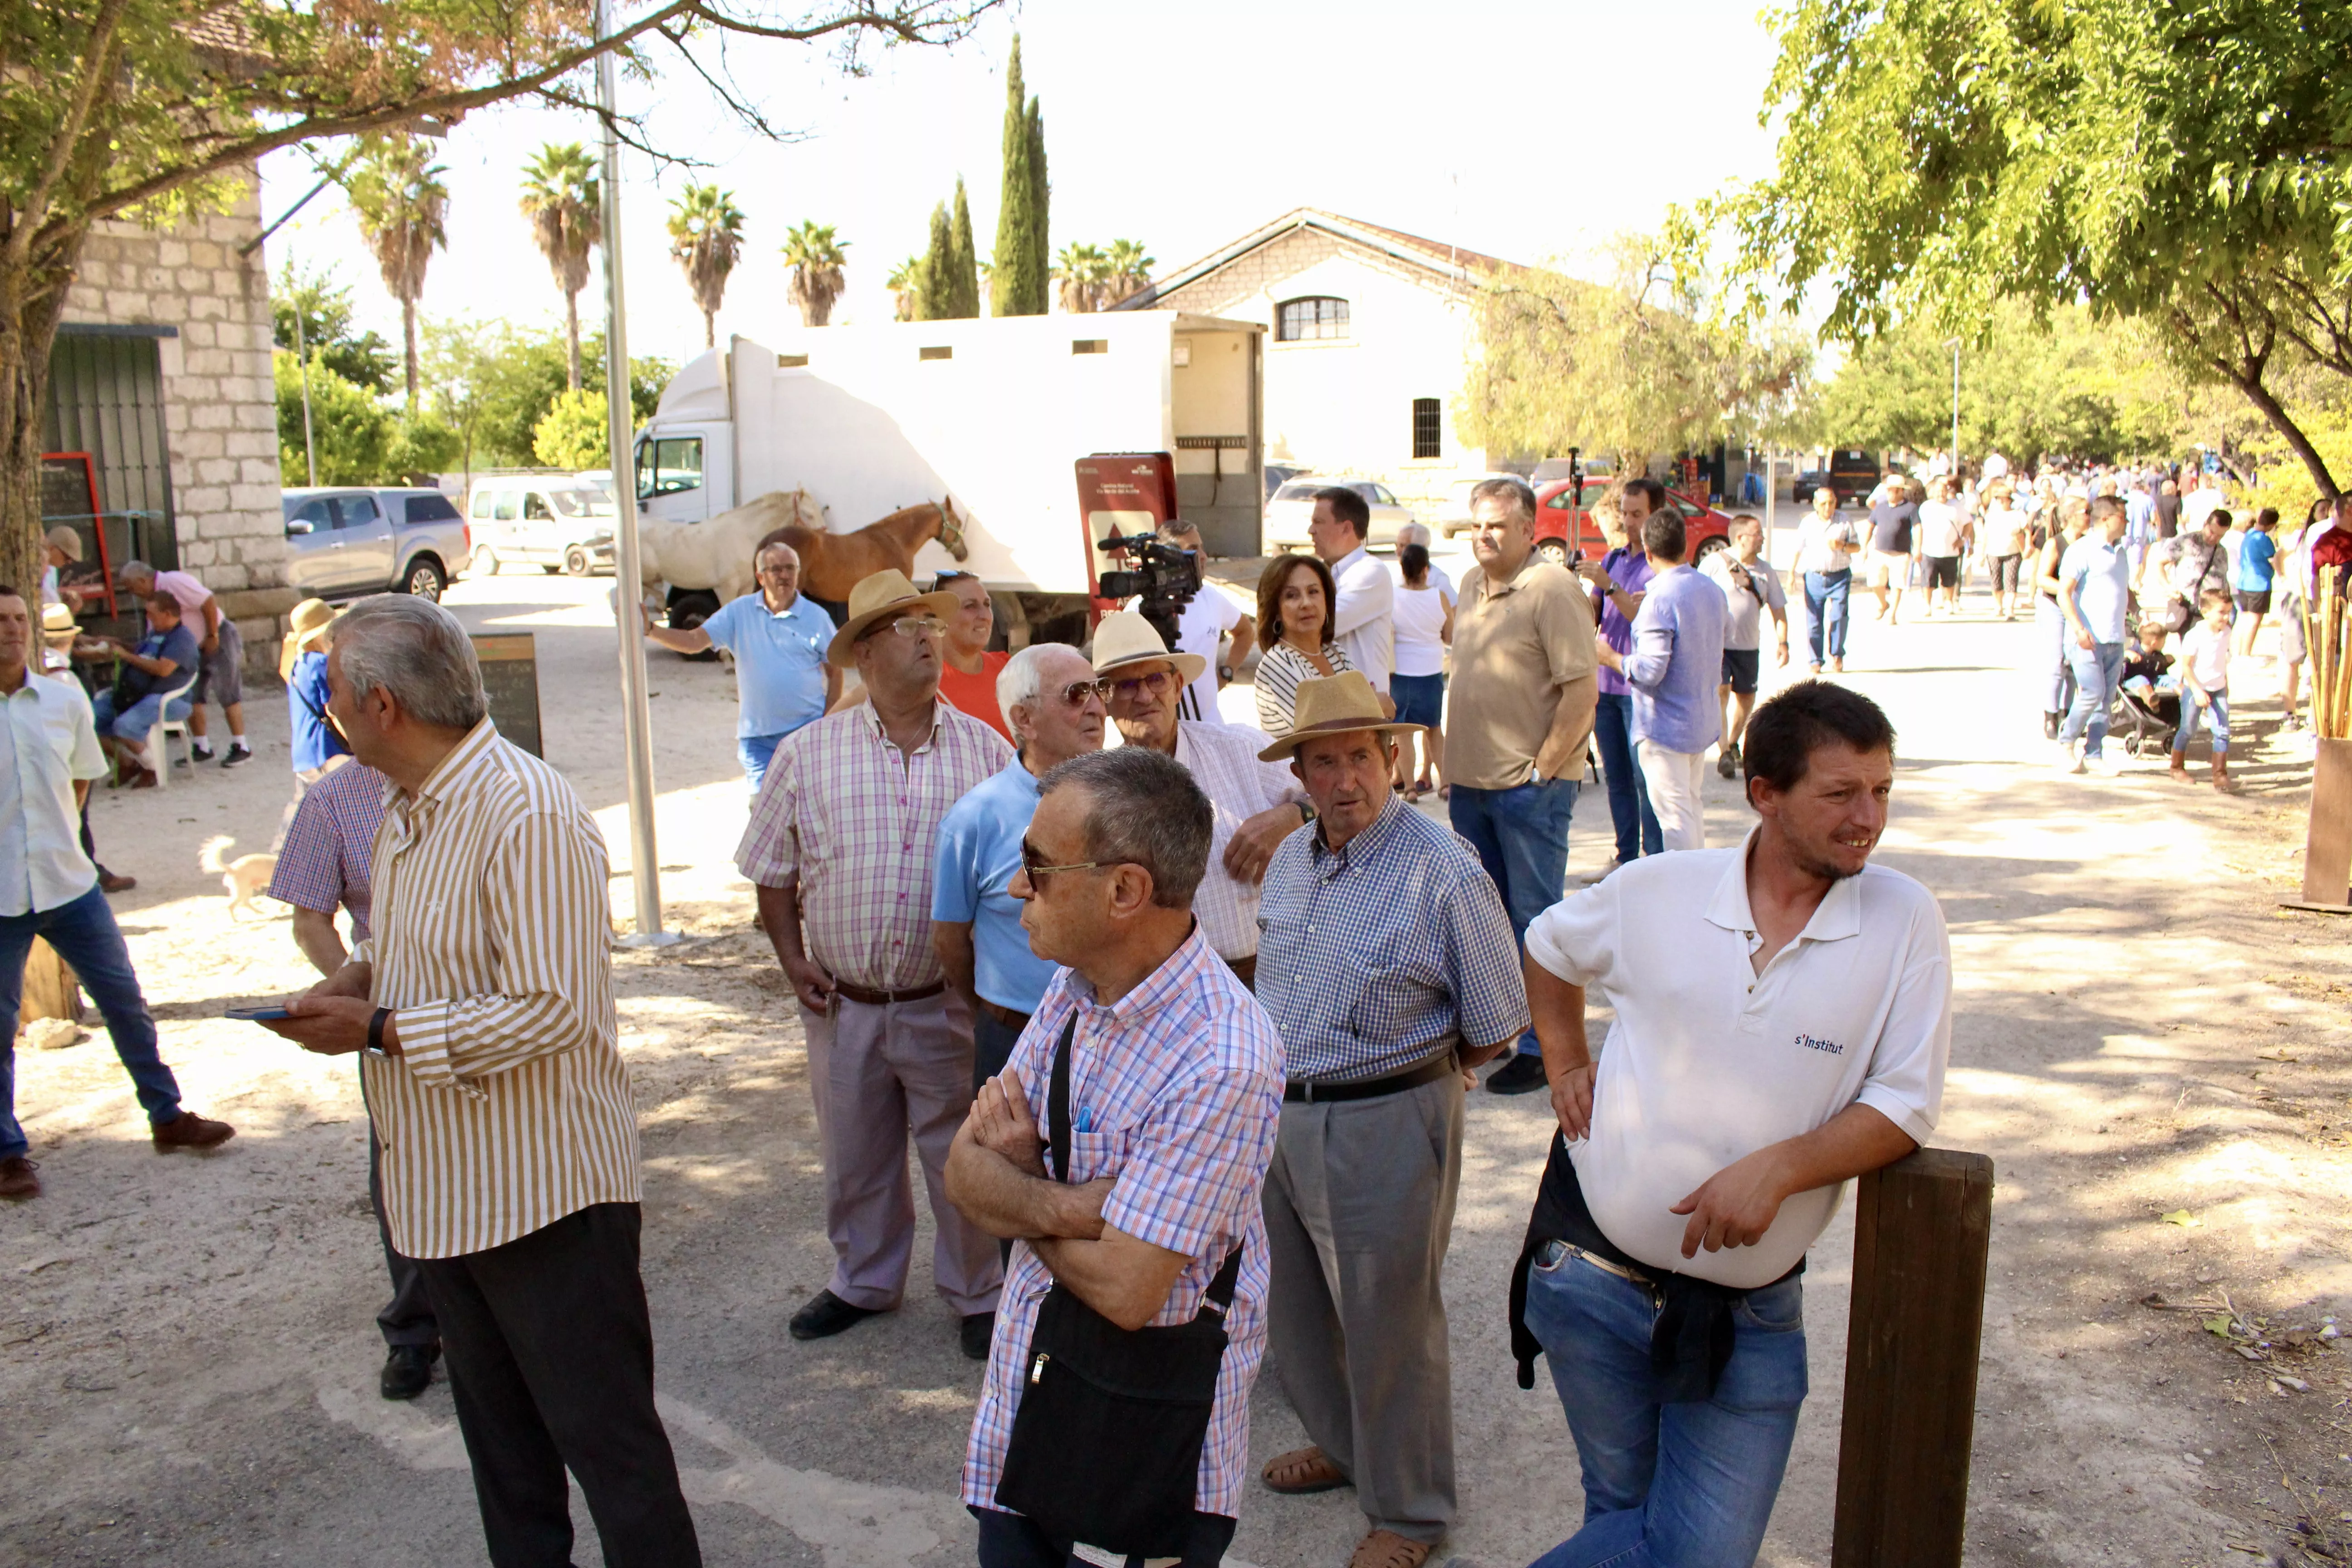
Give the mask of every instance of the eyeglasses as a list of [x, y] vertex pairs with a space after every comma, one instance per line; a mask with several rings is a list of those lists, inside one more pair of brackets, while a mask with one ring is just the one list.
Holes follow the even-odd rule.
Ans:
[[857, 639], [861, 642], [877, 634], [886, 624], [899, 636], [911, 639], [928, 636], [935, 638], [943, 635], [948, 626], [943, 620], [932, 616], [905, 616], [887, 623], [878, 623], [867, 627]]
[[1088, 862], [1051, 865], [1039, 864], [1043, 856], [1024, 837], [1020, 847], [1022, 872], [1029, 880], [1033, 892], [1042, 892], [1044, 879], [1055, 873], [1084, 871], [1114, 867], [1126, 862]]
[[1082, 708], [1090, 697], [1108, 701], [1113, 683], [1106, 679], [1073, 683], [1063, 688], [1058, 695], [1063, 704], [1072, 708]]
[[1155, 696], [1162, 695], [1177, 686], [1177, 678], [1172, 671], [1162, 669], [1139, 677], [1096, 682], [1096, 689], [1100, 692], [1107, 687], [1110, 689], [1107, 695], [1115, 695], [1121, 699], [1131, 699], [1141, 691]]

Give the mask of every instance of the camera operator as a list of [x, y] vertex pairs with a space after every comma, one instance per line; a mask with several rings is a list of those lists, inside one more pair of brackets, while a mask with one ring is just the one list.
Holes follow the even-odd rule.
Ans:
[[[1255, 645], [1256, 619], [1235, 605], [1229, 595], [1202, 585], [1184, 606], [1178, 623], [1176, 650], [1202, 658], [1204, 672], [1191, 683], [1181, 718], [1212, 723], [1223, 723], [1217, 695], [1232, 681]], [[1160, 540], [1174, 549], [1194, 552], [1194, 571], [1207, 553], [1196, 525], [1180, 518], [1169, 520], [1160, 530]], [[1224, 650], [1224, 640], [1230, 635], [1231, 651]]]

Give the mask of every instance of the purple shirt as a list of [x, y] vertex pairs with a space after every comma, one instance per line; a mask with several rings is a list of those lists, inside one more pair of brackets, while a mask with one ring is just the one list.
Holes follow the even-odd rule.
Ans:
[[[1643, 552], [1636, 549], [1622, 548], [1611, 551], [1604, 558], [1605, 572], [1619, 589], [1629, 595], [1643, 593], [1655, 574]], [[1602, 641], [1622, 657], [1631, 650], [1633, 638], [1633, 625], [1619, 610], [1612, 598], [1605, 600], [1600, 627]], [[1622, 675], [1604, 665], [1598, 669], [1599, 689], [1601, 693], [1630, 694], [1631, 689]]]
[[1722, 594], [1712, 580], [1688, 566], [1675, 566], [1654, 577], [1633, 626], [1633, 651], [1626, 657], [1625, 675], [1633, 689], [1632, 737], [1678, 752], [1702, 752], [1721, 736], [1721, 712], [1718, 696], [1728, 611]]
[[352, 760], [335, 768], [304, 794], [286, 835], [267, 895], [305, 910], [331, 914], [340, 906], [351, 912], [354, 944], [370, 937], [373, 852], [384, 809], [385, 776]]

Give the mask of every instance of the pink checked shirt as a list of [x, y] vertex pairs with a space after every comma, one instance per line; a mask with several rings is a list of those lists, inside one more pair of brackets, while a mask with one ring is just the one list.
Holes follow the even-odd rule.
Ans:
[[[1045, 1130], [1052, 1058], [1065, 1021], [1078, 1013], [1071, 1065], [1071, 1179], [1117, 1178], [1102, 1218], [1122, 1232], [1189, 1258], [1153, 1326], [1189, 1321], [1236, 1241], [1244, 1247], [1212, 1415], [1200, 1468], [1196, 1509], [1235, 1517], [1247, 1462], [1248, 1398], [1266, 1345], [1265, 1307], [1270, 1274], [1259, 1195], [1274, 1153], [1283, 1089], [1282, 1045], [1274, 1025], [1196, 928], [1190, 939], [1141, 984], [1108, 1008], [1095, 1004], [1091, 984], [1071, 969], [1059, 970], [1005, 1068], [1021, 1084], [1041, 1131]], [[1041, 1303], [1054, 1283], [1045, 1263], [1025, 1241], [1015, 1242], [1001, 1300], [985, 1383], [968, 1445], [961, 1496], [966, 1503], [993, 1509]]]
[[810, 722], [779, 743], [735, 859], [751, 880], [773, 889], [796, 880], [808, 954], [831, 975], [872, 990], [908, 990], [929, 985], [943, 977], [930, 942], [933, 863], [940, 825], [950, 806], [1012, 761], [1012, 750], [996, 732], [943, 701], [936, 701], [932, 736], [908, 757], [889, 742], [870, 703]]

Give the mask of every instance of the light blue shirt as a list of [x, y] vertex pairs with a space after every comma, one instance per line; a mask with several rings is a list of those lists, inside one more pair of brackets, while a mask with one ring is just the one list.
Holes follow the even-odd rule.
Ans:
[[974, 951], [974, 989], [982, 999], [1022, 1014], [1034, 1014], [1059, 966], [1034, 954], [1020, 921], [1022, 901], [1010, 895], [1010, 883], [1021, 865], [1020, 844], [1041, 798], [1037, 779], [1016, 756], [1010, 764], [957, 801], [941, 820], [935, 860], [931, 920], [970, 923]]
[[1633, 647], [1624, 659], [1624, 676], [1633, 691], [1633, 736], [1675, 752], [1702, 752], [1719, 738], [1721, 720], [1718, 696], [1729, 614], [1722, 594], [1714, 582], [1686, 565], [1670, 568], [1651, 580], [1633, 626]]
[[97, 870], [79, 847], [80, 816], [73, 784], [103, 776], [108, 768], [97, 739], [90, 706], [77, 681], [27, 672], [17, 690], [0, 698], [0, 916], [13, 917], [54, 910], [90, 892], [97, 883]]
[[835, 629], [827, 613], [802, 594], [783, 612], [769, 612], [762, 595], [756, 591], [730, 602], [701, 625], [714, 646], [729, 650], [735, 658], [739, 693], [739, 737], [788, 734], [822, 716], [825, 701], [825, 653]]
[[2131, 602], [2131, 566], [2126, 552], [2095, 533], [2083, 536], [2068, 547], [2062, 558], [2057, 574], [2061, 584], [2074, 583], [2076, 612], [2096, 642], [2119, 645], [2125, 641], [2127, 614]]

